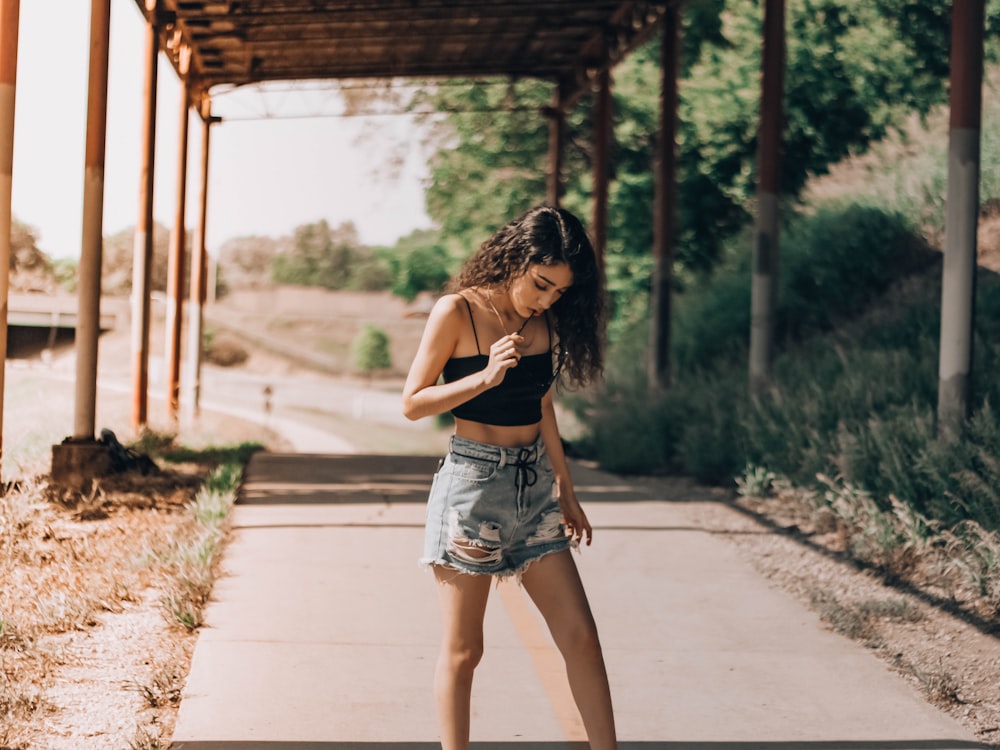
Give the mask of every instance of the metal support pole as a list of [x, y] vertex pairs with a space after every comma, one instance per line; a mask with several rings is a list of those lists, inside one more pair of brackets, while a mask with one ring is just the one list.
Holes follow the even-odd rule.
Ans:
[[562, 193], [562, 165], [565, 124], [565, 115], [562, 109], [562, 102], [564, 86], [560, 81], [555, 87], [552, 106], [545, 111], [549, 119], [548, 158], [547, 168], [546, 199], [547, 206], [559, 207]]
[[79, 272], [78, 312], [76, 334], [76, 373], [74, 441], [94, 440], [96, 415], [98, 337], [100, 328], [101, 271], [103, 232], [103, 214], [110, 20], [110, 0], [92, 0], [87, 126], [83, 207], [82, 240]]
[[139, 210], [134, 239], [133, 262], [131, 338], [133, 396], [131, 422], [133, 430], [140, 431], [148, 422], [148, 373], [151, 309], [151, 275], [154, 244], [153, 205], [155, 158], [155, 136], [159, 42], [156, 22], [157, 0], [146, 0], [147, 17], [145, 41], [141, 168], [139, 191]]
[[754, 229], [749, 366], [749, 386], [752, 395], [760, 395], [770, 386], [772, 375], [778, 278], [779, 236], [780, 147], [782, 136], [785, 41], [785, 0], [765, 0], [761, 114], [758, 142], [758, 156], [757, 216]]
[[211, 116], [211, 100], [206, 96], [201, 105], [202, 131], [201, 172], [201, 189], [199, 205], [199, 218], [195, 240], [192, 246], [192, 264], [189, 296], [191, 304], [188, 314], [188, 356], [190, 392], [189, 402], [193, 417], [200, 416], [200, 403], [203, 325], [203, 308], [206, 300], [207, 256], [205, 238], [206, 234], [209, 163], [210, 129], [219, 119]]
[[676, 235], [676, 148], [679, 58], [681, 25], [677, 4], [672, 4], [664, 13], [661, 43], [662, 86], [660, 100], [660, 123], [655, 178], [655, 191], [653, 211], [653, 253], [654, 259], [650, 307], [651, 319], [650, 333], [649, 388], [652, 395], [662, 392], [670, 383], [670, 341], [672, 277]]
[[172, 424], [177, 422], [179, 405], [180, 356], [183, 313], [183, 288], [185, 264], [185, 225], [190, 91], [187, 76], [187, 69], [190, 59], [190, 49], [185, 46], [181, 51], [180, 79], [181, 99], [181, 113], [178, 156], [178, 178], [175, 220], [168, 263], [168, 279], [166, 329], [167, 417]]
[[599, 267], [604, 267], [607, 239], [609, 164], [609, 152], [612, 135], [611, 74], [609, 68], [603, 68], [600, 73], [595, 103], [595, 136], [593, 174], [593, 217], [591, 231], [598, 260]]
[[981, 106], [982, 101], [984, 6], [983, 0], [954, 0], [952, 12], [950, 109], [950, 126], [944, 260], [942, 288], [937, 428], [940, 436], [957, 435], [970, 411], [973, 336], [977, 261], [977, 229], [979, 206]]
[[4, 405], [8, 315], [9, 275], [11, 243], [12, 209], [11, 211], [15, 104], [19, 19], [19, 0], [0, 0], [0, 462], [2, 462], [3, 437], [2, 432]]

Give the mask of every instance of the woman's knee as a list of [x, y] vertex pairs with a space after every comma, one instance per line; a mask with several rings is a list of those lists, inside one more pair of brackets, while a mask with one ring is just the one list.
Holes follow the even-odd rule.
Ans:
[[445, 662], [449, 671], [456, 675], [471, 676], [474, 671], [481, 661], [484, 651], [483, 643], [464, 643], [462, 644], [447, 644], [442, 652], [442, 658]]
[[567, 658], [592, 658], [601, 656], [602, 649], [596, 625], [591, 621], [583, 621], [568, 627], [561, 633], [553, 633], [553, 637], [561, 651]]

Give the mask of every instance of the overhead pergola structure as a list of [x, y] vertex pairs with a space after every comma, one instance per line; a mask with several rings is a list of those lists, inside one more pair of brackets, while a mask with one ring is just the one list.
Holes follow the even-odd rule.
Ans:
[[[675, 139], [681, 0], [135, 0], [146, 21], [144, 118], [133, 293], [133, 426], [146, 425], [147, 378], [157, 62], [163, 51], [179, 76], [182, 97], [177, 202], [170, 257], [167, 345], [168, 414], [176, 419], [178, 409], [189, 113], [194, 108], [203, 124], [200, 215], [193, 250], [190, 323], [193, 393], [197, 390], [204, 280], [209, 128], [213, 88], [283, 80], [323, 79], [533, 77], [553, 82], [553, 101], [541, 114], [550, 120], [547, 202], [559, 204], [564, 114], [584, 95], [594, 94], [595, 132], [592, 232], [598, 251], [603, 254], [607, 222], [608, 144], [611, 136], [610, 71], [630, 50], [660, 31], [663, 67], [659, 150], [654, 169], [656, 192], [650, 218], [654, 228], [650, 379], [654, 392], [666, 387], [669, 377], [670, 290], [675, 236]], [[953, 0], [952, 124], [938, 420], [952, 422], [968, 411], [979, 165], [978, 148], [982, 72], [983, 0]], [[77, 340], [77, 372], [74, 432], [60, 469], [99, 471], [87, 449], [94, 442], [103, 191], [110, 0], [92, 0], [91, 49]], [[779, 172], [785, 0], [765, 0], [757, 221], [755, 228], [750, 368], [751, 392], [761, 392], [769, 383], [778, 267]], [[17, 0], [0, 0], [0, 110], [12, 113], [16, 78]], [[0, 193], [0, 308], [6, 316], [6, 279], [9, 251], [9, 199]], [[8, 189], [13, 132], [0, 117], [0, 188]]]
[[[202, 121], [201, 207], [193, 249], [189, 326], [191, 393], [197, 410], [201, 331], [201, 307], [205, 298], [205, 245], [209, 129], [218, 119], [211, 114], [212, 89], [276, 81], [372, 79], [535, 78], [552, 82], [553, 102], [540, 115], [549, 119], [550, 141], [546, 202], [559, 204], [564, 115], [584, 96], [595, 93], [595, 112], [599, 120], [592, 233], [599, 252], [603, 252], [607, 201], [608, 142], [611, 134], [610, 69], [630, 51], [655, 33], [668, 15], [676, 32], [680, 0], [201, 0], [135, 0], [146, 21], [144, 117], [133, 283], [133, 428], [146, 425], [148, 380], [157, 64], [162, 52], [178, 74], [182, 98], [175, 220], [171, 238], [168, 276], [166, 373], [168, 417], [177, 419], [180, 397], [180, 347], [182, 320], [189, 113], [193, 108]], [[78, 334], [77, 395], [73, 436], [64, 441], [59, 460], [53, 457], [53, 472], [71, 476], [85, 463], [92, 463], [96, 405], [96, 328], [91, 334], [86, 317], [94, 317], [99, 306], [100, 228], [85, 222], [80, 290], [81, 328]], [[106, 109], [109, 0], [92, 0], [90, 107], [88, 111], [88, 143], [103, 143], [105, 124], [97, 110]], [[94, 216], [103, 177], [103, 154], [88, 152], [87, 170], [95, 189], [85, 194], [84, 216]], [[673, 148], [666, 162], [673, 164]]]
[[[156, 50], [165, 50], [181, 81], [184, 101], [178, 185], [184, 185], [187, 108], [196, 108], [206, 126], [203, 141], [207, 147], [213, 89], [276, 81], [373, 79], [536, 78], [553, 83], [553, 104], [542, 113], [551, 123], [546, 202], [559, 203], [563, 120], [566, 113], [581, 97], [596, 91], [600, 138], [597, 171], [606, 176], [610, 116], [610, 68], [655, 31], [670, 8], [676, 15], [678, 0], [656, 2], [609, 0], [338, 0], [136, 0], [147, 21], [147, 82], [155, 75]], [[183, 195], [180, 191], [171, 248], [167, 316], [167, 347], [168, 411], [176, 416], [179, 394], [179, 349], [183, 277]], [[135, 298], [133, 426], [146, 422], [148, 292]], [[152, 239], [151, 194], [152, 124], [155, 120], [155, 95], [147, 83], [147, 164], [144, 168], [144, 194], [136, 240], [136, 269], [148, 268]], [[607, 178], [597, 179], [593, 231], [598, 248], [604, 247]], [[191, 284], [196, 290], [204, 287], [204, 205], [207, 198], [203, 189], [200, 227], [193, 267], [199, 278]], [[200, 305], [204, 294], [191, 296], [192, 343], [200, 340]], [[197, 364], [191, 372], [193, 400], [197, 400]], [[147, 271], [136, 270], [135, 282], [146, 284]], [[197, 362], [196, 344], [191, 343], [189, 362]]]

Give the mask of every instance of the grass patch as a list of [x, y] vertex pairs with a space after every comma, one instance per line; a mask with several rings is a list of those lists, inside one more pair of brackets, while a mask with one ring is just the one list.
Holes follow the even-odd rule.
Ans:
[[878, 647], [882, 642], [878, 627], [880, 622], [897, 622], [912, 623], [920, 621], [925, 617], [920, 608], [904, 598], [872, 599], [846, 603], [839, 600], [832, 592], [821, 589], [814, 589], [810, 594], [810, 601], [822, 620], [829, 625], [837, 632], [851, 639], [863, 642], [870, 647]]
[[176, 665], [156, 665], [150, 675], [145, 680], [130, 680], [124, 684], [125, 689], [140, 695], [146, 705], [151, 708], [160, 708], [179, 704], [182, 696], [183, 682], [183, 675]]
[[[18, 746], [33, 742], [46, 706], [43, 697], [65, 661], [59, 634], [98, 627], [102, 619], [138, 605], [150, 590], [163, 592], [164, 610], [170, 609], [169, 620], [186, 632], [198, 627], [215, 578], [217, 561], [225, 542], [229, 510], [242, 476], [242, 464], [225, 461], [249, 457], [248, 446], [211, 448], [201, 452], [176, 449], [172, 438], [150, 435], [144, 445], [164, 453], [174, 449], [184, 462], [148, 476], [128, 473], [101, 479], [84, 492], [48, 484], [44, 476], [15, 483], [0, 498], [0, 630], [0, 715], [4, 716], [0, 745]], [[129, 682], [125, 687], [140, 694], [151, 709], [176, 704], [186, 664], [160, 664], [149, 678]], [[157, 737], [150, 735], [133, 746], [156, 747]]]
[[169, 546], [158, 554], [158, 560], [166, 578], [165, 593], [161, 601], [168, 620], [190, 631], [197, 630], [203, 623], [203, 613], [210, 596], [228, 527], [229, 512], [235, 499], [242, 476], [242, 465], [222, 464], [207, 475], [202, 486], [186, 506], [187, 520]]

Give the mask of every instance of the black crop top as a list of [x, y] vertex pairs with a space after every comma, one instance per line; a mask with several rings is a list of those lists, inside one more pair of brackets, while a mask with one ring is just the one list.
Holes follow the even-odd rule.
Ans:
[[[549, 351], [537, 354], [523, 356], [517, 366], [508, 370], [502, 382], [451, 410], [455, 417], [479, 423], [503, 426], [517, 426], [535, 424], [541, 420], [541, 400], [555, 379], [553, 368], [551, 344], [551, 329], [549, 329]], [[478, 354], [448, 359], [443, 369], [444, 382], [449, 383], [485, 369], [490, 357], [481, 353], [470, 304], [463, 296], [468, 308]]]

